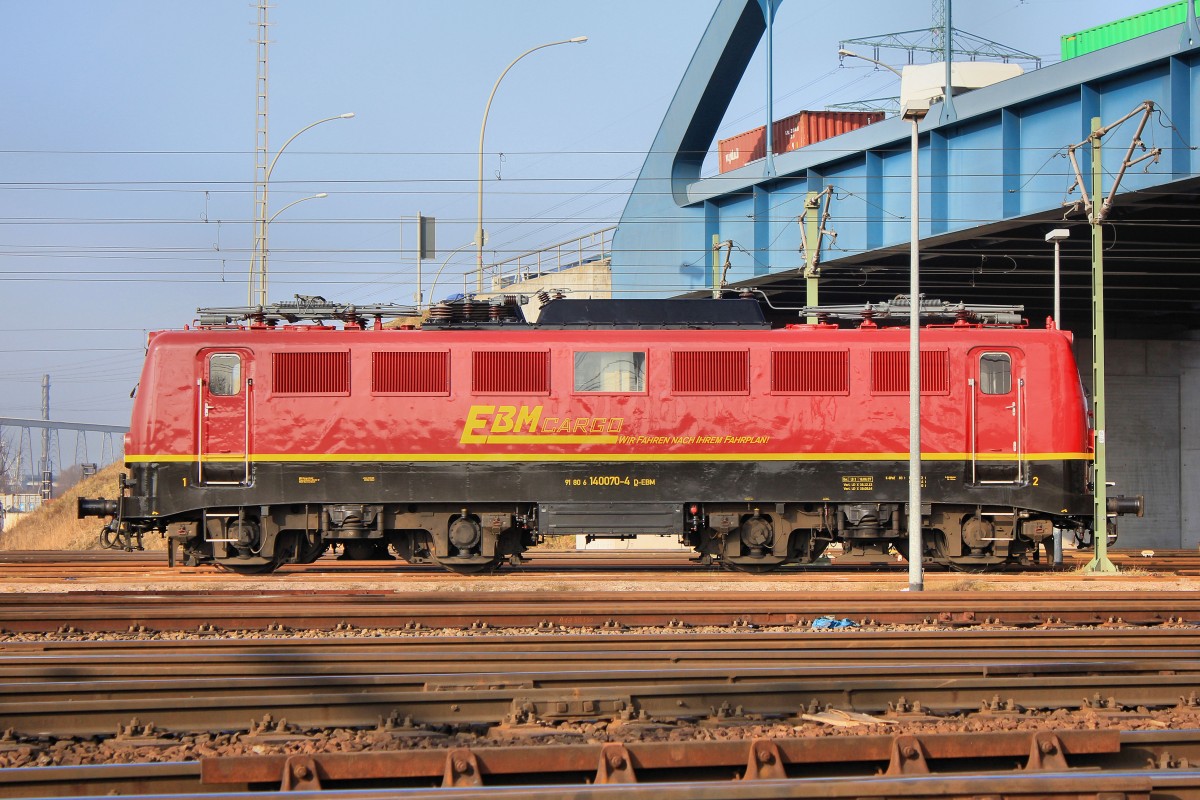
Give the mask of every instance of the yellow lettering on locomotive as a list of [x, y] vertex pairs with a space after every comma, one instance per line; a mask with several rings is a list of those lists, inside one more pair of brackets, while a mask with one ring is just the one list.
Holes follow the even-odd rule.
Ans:
[[486, 443], [489, 437], [508, 434], [534, 433], [541, 418], [542, 406], [521, 406], [503, 405], [498, 407], [490, 405], [473, 405], [469, 408], [460, 439], [460, 443]]
[[491, 414], [495, 411], [495, 407], [491, 405], [472, 405], [469, 410], [460, 439], [460, 443], [485, 443], [487, 438], [486, 434], [477, 433], [479, 430], [489, 423]]
[[620, 430], [623, 422], [622, 418], [562, 417], [543, 417], [543, 406], [485, 405], [473, 405], [469, 407], [460, 437], [460, 444], [489, 444], [514, 443], [518, 444], [559, 443], [570, 440], [576, 443], [615, 443], [616, 437], [610, 434]]
[[516, 412], [516, 406], [505, 405], [498, 408], [490, 429], [490, 433], [508, 433], [513, 431], [513, 418]]
[[538, 422], [542, 411], [542, 405], [532, 407], [521, 406], [516, 415], [515, 429], [516, 433], [525, 430], [532, 434], [536, 431]]

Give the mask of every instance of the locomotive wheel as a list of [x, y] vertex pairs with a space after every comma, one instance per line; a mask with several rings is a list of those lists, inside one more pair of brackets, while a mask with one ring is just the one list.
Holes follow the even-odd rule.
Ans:
[[318, 541], [316, 543], [304, 548], [299, 558], [299, 563], [313, 563], [325, 553], [328, 547], [328, 543], [323, 541]]
[[769, 573], [778, 569], [784, 564], [783, 560], [772, 562], [763, 563], [762, 560], [757, 559], [753, 561], [736, 561], [728, 559], [722, 559], [722, 563], [734, 570], [748, 574], [764, 574]]
[[486, 561], [459, 563], [436, 561], [440, 566], [448, 570], [461, 575], [471, 575], [488, 574], [497, 570], [501, 563], [501, 559], [497, 557]]
[[944, 564], [954, 571], [966, 574], [981, 574], [998, 570], [1004, 565], [992, 563], [982, 563], [977, 559], [966, 557], [948, 555], [947, 550], [945, 535], [939, 531], [931, 533], [927, 530], [925, 535], [931, 537], [937, 554], [937, 563]]
[[1000, 565], [990, 564], [966, 563], [966, 560], [959, 558], [947, 559], [947, 564], [953, 571], [966, 574], [981, 574], [993, 571], [998, 569]]
[[280, 562], [274, 561], [257, 564], [240, 564], [228, 561], [216, 561], [217, 566], [240, 575], [259, 575], [272, 573], [280, 566]]

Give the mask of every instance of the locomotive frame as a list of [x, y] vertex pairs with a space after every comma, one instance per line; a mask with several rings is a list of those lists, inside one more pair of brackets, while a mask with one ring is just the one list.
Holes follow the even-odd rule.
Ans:
[[[833, 541], [843, 545], [839, 561], [885, 563], [907, 550], [907, 329], [878, 326], [869, 313], [855, 329], [823, 323], [770, 328], [754, 300], [590, 301], [557, 299], [546, 304], [536, 325], [509, 318], [512, 306], [444, 307], [421, 329], [383, 329], [384, 308], [250, 309], [248, 326], [217, 310], [194, 329], [152, 333], [126, 448], [126, 467], [116, 500], [80, 499], [79, 516], [111, 516], [107, 534], [131, 537], [158, 530], [188, 563], [216, 563], [247, 574], [315, 560], [333, 543], [355, 558], [387, 558], [390, 550], [411, 563], [434, 562], [461, 573], [484, 572], [520, 556], [549, 533], [615, 538], [675, 533], [704, 559], [755, 572], [817, 560]], [[960, 306], [955, 322], [922, 329], [922, 514], [927, 560], [969, 570], [1028, 563], [1049, 549], [1055, 527], [1090, 538], [1092, 434], [1068, 332], [983, 322]], [[1111, 498], [1110, 511], [1141, 513], [1141, 498]]]

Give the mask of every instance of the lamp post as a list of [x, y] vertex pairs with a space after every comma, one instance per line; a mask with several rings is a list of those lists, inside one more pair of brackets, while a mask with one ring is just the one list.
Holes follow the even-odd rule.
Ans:
[[921, 497], [920, 374], [920, 312], [919, 239], [919, 124], [929, 109], [918, 103], [907, 107], [902, 106], [902, 116], [911, 121], [910, 252], [909, 422], [910, 438], [909, 463], [909, 501], [908, 522], [909, 544], [909, 591], [923, 591], [923, 547]]
[[[448, 255], [439, 268], [436, 273], [430, 287], [429, 294], [431, 305], [434, 299], [434, 293], [437, 282], [443, 270], [453, 256], [467, 247], [472, 246], [475, 242], [469, 242], [456, 248]], [[421, 287], [418, 285], [418, 293], [421, 293]], [[417, 309], [420, 310], [420, 305]]]
[[[1057, 329], [1062, 327], [1060, 306], [1060, 243], [1070, 237], [1070, 230], [1065, 228], [1057, 228], [1052, 230], [1045, 235], [1045, 241], [1054, 243], [1054, 260], [1053, 269], [1054, 275], [1053, 298], [1053, 315], [1054, 325]], [[1052, 564], [1057, 565], [1063, 564], [1062, 537], [1062, 531], [1060, 527], [1054, 526], [1052, 536], [1053, 547]]]
[[285, 211], [298, 204], [306, 201], [326, 198], [329, 194], [322, 192], [317, 194], [296, 200], [286, 205], [273, 215], [271, 217], [267, 222], [268, 226], [272, 222]]
[[492, 89], [486, 104], [480, 131], [478, 154], [478, 176], [477, 209], [478, 224], [476, 233], [477, 257], [477, 292], [483, 292], [483, 250], [484, 246], [483, 207], [483, 172], [484, 138], [488, 116], [494, 96], [501, 82], [509, 70], [525, 57], [538, 50], [568, 43], [583, 43], [589, 39], [585, 35], [569, 39], [547, 43], [529, 49], [518, 56], [507, 66], [497, 79]]
[[1053, 306], [1053, 316], [1055, 327], [1061, 328], [1060, 295], [1060, 243], [1070, 237], [1070, 230], [1065, 228], [1058, 228], [1051, 231], [1045, 235], [1045, 241], [1054, 243], [1054, 283]]
[[[267, 237], [269, 224], [278, 214], [268, 218], [268, 200], [269, 180], [280, 155], [299, 136], [310, 129], [323, 123], [341, 119], [352, 119], [355, 115], [352, 111], [342, 114], [318, 120], [304, 127], [291, 136], [277, 152], [266, 170], [262, 179], [256, 186], [256, 227], [254, 249], [248, 287], [248, 305], [255, 305], [255, 279], [257, 275], [258, 306], [265, 306], [267, 289]], [[303, 200], [327, 196], [323, 193]], [[296, 201], [287, 207], [301, 201]]]
[[[271, 216], [265, 223], [264, 228], [270, 224], [283, 213], [295, 205], [311, 200], [327, 198], [328, 194], [323, 192], [317, 194], [298, 199], [289, 203]], [[263, 283], [262, 296], [259, 303], [264, 306], [266, 301], [265, 294], [265, 279]], [[265, 262], [265, 249], [264, 251], [264, 264]]]
[[[920, 308], [921, 302], [919, 268], [919, 124], [928, 112], [928, 101], [922, 98], [906, 98], [903, 85], [901, 89], [902, 118], [912, 122], [910, 139], [911, 159], [910, 176], [910, 277], [909, 396], [909, 464], [908, 476], [909, 492], [907, 525], [909, 544], [909, 591], [923, 591], [923, 523], [921, 506], [920, 367]], [[903, 80], [903, 74], [898, 70], [877, 60], [842, 49], [838, 55], [860, 58], [892, 71]]]
[[317, 199], [322, 199], [328, 197], [327, 193], [323, 192], [317, 194], [299, 199], [287, 204], [268, 219], [262, 224], [263, 235], [262, 268], [260, 294], [258, 301], [259, 308], [266, 306], [266, 282], [265, 278], [266, 256], [266, 249], [265, 247], [266, 237], [265, 233], [268, 226], [279, 216], [293, 206], [306, 201]]

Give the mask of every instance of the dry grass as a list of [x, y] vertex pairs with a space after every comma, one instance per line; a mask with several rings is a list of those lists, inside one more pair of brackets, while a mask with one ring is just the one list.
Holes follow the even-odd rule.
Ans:
[[950, 584], [945, 587], [945, 591], [966, 592], [988, 591], [993, 588], [990, 584], [983, 580], [971, 579], [963, 579]]
[[[80, 482], [57, 498], [21, 519], [14, 525], [0, 534], [0, 550], [87, 550], [100, 548], [98, 533], [105, 520], [98, 518], [76, 519], [76, 504], [79, 496], [115, 498], [117, 491], [117, 478], [124, 466], [118, 463], [100, 470], [97, 474]], [[162, 537], [152, 535], [145, 538], [144, 545], [149, 549], [164, 549]]]
[[534, 548], [535, 550], [556, 551], [574, 551], [576, 548], [576, 535], [549, 535], [544, 537], [543, 543]]
[[1118, 575], [1125, 577], [1160, 577], [1162, 573], [1157, 573], [1147, 569], [1126, 564], [1116, 565], [1117, 569], [1117, 573], [1111, 573], [1093, 572], [1088, 569], [1088, 564], [1082, 564], [1072, 571], [1072, 574], [1079, 576], [1089, 576]]

